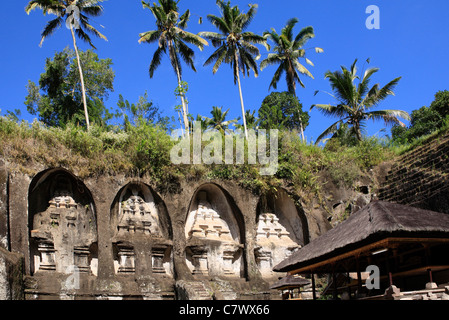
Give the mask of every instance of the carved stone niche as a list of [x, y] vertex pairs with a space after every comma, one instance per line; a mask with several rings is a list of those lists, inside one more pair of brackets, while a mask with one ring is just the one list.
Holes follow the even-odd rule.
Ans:
[[38, 242], [38, 250], [40, 255], [40, 259], [36, 259], [35, 263], [38, 265], [38, 270], [47, 271], [56, 271], [55, 252], [54, 244], [50, 241], [43, 239], [39, 239]]
[[301, 247], [290, 238], [290, 234], [283, 225], [279, 223], [279, 219], [275, 214], [269, 213], [259, 214], [256, 237], [256, 247], [255, 251], [256, 261], [263, 276], [264, 275], [269, 276], [273, 275], [272, 271], [272, 267], [290, 256], [293, 251]]
[[[54, 271], [65, 274], [71, 274], [75, 268], [80, 272], [96, 274], [95, 267], [90, 264], [95, 258], [90, 249], [97, 240], [96, 221], [93, 203], [85, 186], [68, 173], [64, 172], [49, 173], [39, 180], [30, 195], [30, 217], [32, 217], [32, 229], [30, 233], [30, 241], [32, 272], [45, 271]], [[49, 199], [45, 203], [42, 199]]]
[[193, 275], [201, 275], [206, 276], [209, 274], [208, 259], [208, 248], [205, 246], [192, 246], [188, 248], [189, 254], [191, 257], [193, 261], [192, 261], [194, 268], [192, 272]]
[[152, 252], [152, 270], [153, 274], [170, 274], [171, 276], [172, 270], [171, 260], [170, 254], [172, 246], [167, 244], [159, 244], [153, 246], [151, 250]]
[[256, 247], [255, 252], [256, 262], [262, 274], [267, 274], [271, 273], [272, 269], [272, 255], [271, 251], [267, 250], [260, 246]]
[[225, 276], [239, 277], [241, 273], [241, 249], [242, 245], [239, 242], [239, 229], [233, 212], [229, 204], [227, 199], [221, 191], [217, 191], [218, 187], [211, 187], [198, 191], [192, 204], [191, 209], [186, 221], [185, 230], [187, 241], [187, 246], [191, 248], [186, 253], [186, 261], [188, 266], [194, 275]]
[[222, 257], [223, 261], [223, 274], [226, 276], [234, 276], [238, 275], [233, 265], [233, 263], [236, 258], [240, 252], [242, 246], [231, 243], [230, 244], [226, 244], [222, 246], [223, 253]]
[[118, 215], [115, 222], [117, 226], [116, 233], [117, 237], [133, 234], [147, 235], [154, 237], [162, 237], [162, 235], [158, 212], [153, 199], [151, 192], [148, 188], [143, 188], [138, 185], [130, 185], [121, 193], [118, 211]]
[[136, 256], [132, 245], [128, 243], [118, 243], [116, 246], [117, 249], [118, 261], [116, 261], [115, 266], [116, 273], [121, 274], [131, 274], [135, 273], [136, 266], [135, 259]]

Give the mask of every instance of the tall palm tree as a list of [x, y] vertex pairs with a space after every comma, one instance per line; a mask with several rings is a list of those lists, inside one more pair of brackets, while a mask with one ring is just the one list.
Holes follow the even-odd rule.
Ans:
[[[329, 94], [338, 101], [338, 105], [334, 106], [329, 104], [315, 104], [311, 108], [317, 107], [324, 115], [341, 118], [320, 135], [315, 143], [317, 143], [325, 137], [336, 132], [341, 125], [347, 123], [359, 142], [362, 140], [362, 136], [361, 129], [365, 120], [383, 120], [387, 125], [394, 124], [405, 126], [398, 118], [410, 120], [410, 116], [407, 112], [399, 110], [390, 110], [368, 111], [376, 106], [390, 95], [394, 95], [393, 91], [401, 78], [401, 76], [391, 81], [382, 88], [377, 83], [369, 89], [369, 85], [372, 75], [380, 70], [377, 68], [368, 68], [361, 79], [357, 74], [356, 59], [349, 70], [345, 67], [341, 65], [341, 69], [334, 72], [327, 71], [325, 76], [329, 81], [334, 94]], [[356, 80], [359, 80], [357, 85]]]
[[107, 41], [107, 38], [96, 29], [89, 23], [89, 16], [94, 17], [100, 16], [103, 12], [103, 8], [99, 3], [105, 0], [33, 0], [28, 3], [25, 10], [28, 15], [33, 10], [38, 8], [42, 10], [44, 15], [48, 14], [52, 14], [58, 17], [48, 22], [41, 35], [42, 38], [40, 44], [41, 47], [46, 38], [51, 35], [65, 22], [66, 26], [70, 29], [77, 60], [80, 77], [84, 110], [85, 114], [87, 130], [91, 129], [88, 112], [85, 86], [82, 66], [81, 65], [80, 58], [76, 41], [76, 36], [89, 44], [92, 48], [96, 49], [92, 42], [88, 33]]
[[[168, 51], [169, 58], [177, 77], [178, 83], [178, 88], [182, 88], [182, 75], [181, 58], [190, 68], [196, 72], [194, 64], [194, 52], [186, 43], [194, 45], [201, 50], [209, 43], [197, 35], [185, 31], [188, 22], [190, 18], [190, 11], [188, 10], [180, 17], [178, 5], [179, 0], [158, 0], [158, 4], [154, 3], [152, 7], [149, 2], [142, 1], [143, 8], [150, 9], [156, 21], [157, 29], [139, 34], [139, 43], [145, 42], [150, 44], [156, 42], [158, 43], [158, 47], [153, 56], [149, 69], [150, 78], [153, 78], [154, 72], [161, 63], [162, 55]], [[182, 113], [186, 135], [189, 136], [190, 132], [189, 128], [188, 109], [185, 97], [185, 93], [181, 93]]]
[[208, 128], [214, 129], [219, 131], [224, 134], [225, 133], [229, 131], [229, 126], [234, 123], [238, 121], [236, 120], [230, 120], [226, 121], [226, 117], [229, 112], [229, 109], [223, 112], [222, 107], [218, 107], [214, 106], [212, 111], [211, 112], [212, 117], [210, 118], [205, 117], [205, 118]]
[[[298, 18], [291, 18], [287, 23], [279, 35], [273, 27], [270, 31], [264, 32], [265, 39], [270, 39], [275, 43], [274, 53], [270, 53], [267, 58], [262, 61], [260, 65], [261, 71], [270, 65], [279, 65], [271, 81], [269, 89], [273, 88], [277, 90], [277, 85], [281, 77], [285, 72], [287, 86], [290, 93], [296, 96], [296, 84], [299, 83], [304, 89], [305, 85], [300, 78], [298, 73], [305, 75], [313, 79], [314, 77], [306, 67], [300, 63], [299, 59], [304, 58], [307, 64], [313, 66], [313, 63], [305, 57], [306, 49], [303, 48], [307, 41], [315, 37], [314, 30], [311, 26], [304, 28], [294, 37], [293, 32], [294, 27], [298, 22]], [[303, 126], [300, 122], [300, 128], [303, 141], [305, 140]], [[323, 52], [323, 49], [315, 47], [315, 51], [319, 53]]]
[[230, 64], [233, 70], [234, 78], [234, 84], [238, 84], [245, 134], [246, 138], [248, 138], [245, 110], [241, 86], [240, 73], [250, 75], [250, 70], [252, 70], [257, 78], [258, 74], [258, 67], [256, 62], [260, 57], [260, 53], [258, 48], [253, 44], [266, 44], [265, 39], [261, 36], [254, 34], [253, 32], [245, 31], [249, 26], [257, 11], [258, 6], [254, 4], [250, 5], [247, 13], [241, 12], [238, 6], [231, 7], [230, 1], [226, 3], [221, 0], [216, 1], [222, 16], [208, 15], [207, 18], [220, 32], [200, 32], [199, 35], [211, 40], [214, 47], [218, 48], [208, 59], [204, 65], [208, 65], [214, 63], [213, 72], [215, 74], [223, 62]]

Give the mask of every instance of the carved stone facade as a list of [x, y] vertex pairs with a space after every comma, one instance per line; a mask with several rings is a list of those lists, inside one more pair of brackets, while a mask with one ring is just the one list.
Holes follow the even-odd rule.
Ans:
[[[136, 182], [128, 185], [122, 189], [118, 196], [117, 201], [111, 217], [112, 230], [114, 235], [113, 240], [113, 244], [116, 252], [115, 256], [114, 269], [117, 274], [132, 274], [136, 273], [136, 264], [141, 264], [147, 267], [151, 264], [150, 273], [164, 275], [172, 275], [172, 264], [171, 251], [172, 245], [168, 235], [164, 235], [163, 229], [151, 189], [146, 185]], [[146, 259], [144, 255], [136, 253], [137, 248], [141, 248], [152, 257], [147, 261], [141, 261]]]
[[186, 236], [188, 243], [188, 247], [186, 260], [191, 270], [193, 275], [222, 275], [232, 277], [240, 277], [241, 253], [243, 247], [238, 240], [237, 232], [232, 233], [231, 228], [238, 231], [238, 227], [231, 224], [236, 223], [232, 212], [227, 212], [227, 219], [224, 218], [223, 214], [214, 208], [209, 197], [214, 197], [206, 191], [202, 190], [197, 193], [195, 201], [197, 204], [196, 209], [191, 211], [188, 216], [186, 224]]
[[[268, 271], [273, 262], [273, 251], [258, 245], [263, 235], [257, 231], [266, 231], [259, 224], [258, 203], [260, 197], [250, 193], [232, 183], [201, 181], [182, 182], [180, 189], [156, 190], [147, 179], [122, 176], [89, 177], [83, 181], [61, 167], [43, 171], [33, 177], [11, 174], [8, 179], [9, 187], [5, 200], [7, 204], [7, 221], [3, 233], [7, 250], [24, 253], [25, 295], [27, 299], [57, 298], [66, 299], [86, 298], [101, 299], [175, 299], [178, 294], [178, 283], [185, 281], [193, 286], [185, 292], [200, 289], [196, 284], [214, 281], [214, 285], [206, 285], [202, 297], [221, 299], [235, 297], [264, 299], [269, 289], [263, 269]], [[275, 222], [267, 238], [271, 239], [276, 231], [281, 239], [294, 233], [283, 222], [278, 210], [261, 212], [271, 212], [279, 217], [280, 233]], [[265, 218], [264, 224], [268, 225], [269, 215], [261, 216]], [[260, 295], [254, 295], [256, 287]]]
[[[90, 251], [91, 246], [97, 242], [96, 220], [93, 206], [89, 203], [89, 199], [81, 199], [80, 196], [86, 192], [83, 187], [75, 184], [73, 178], [68, 174], [58, 174], [50, 177], [48, 182], [42, 182], [48, 186], [50, 200], [45, 211], [36, 213], [33, 217], [32, 229], [30, 233], [32, 243], [36, 250], [31, 253], [34, 267], [33, 272], [47, 272], [54, 271], [60, 273], [70, 274], [75, 266], [82, 273], [92, 273], [96, 274], [97, 270], [92, 260], [96, 259], [94, 252]], [[73, 191], [74, 187], [78, 189]]]
[[259, 214], [257, 218], [257, 225], [255, 253], [256, 262], [263, 277], [277, 277], [278, 275], [273, 272], [272, 268], [279, 263], [290, 256], [294, 251], [300, 249], [305, 243], [306, 234], [301, 215], [292, 198], [281, 189], [276, 193], [272, 193], [262, 197], [259, 203]]
[[279, 224], [279, 219], [274, 213], [265, 213], [258, 216], [258, 220], [256, 241], [257, 245], [255, 250], [256, 260], [263, 275], [272, 275], [272, 269], [275, 265], [291, 255], [293, 251], [300, 248], [300, 245], [294, 242], [289, 236], [290, 234], [283, 225]]

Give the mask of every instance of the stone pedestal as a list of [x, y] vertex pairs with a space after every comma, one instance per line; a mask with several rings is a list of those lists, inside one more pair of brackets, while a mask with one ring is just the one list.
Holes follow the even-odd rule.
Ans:
[[192, 273], [195, 275], [208, 275], [209, 273], [208, 264], [207, 249], [204, 247], [191, 247], [193, 263], [194, 265], [194, 269]]
[[233, 266], [233, 261], [235, 257], [235, 256], [239, 250], [239, 246], [232, 244], [225, 244], [223, 248], [223, 271], [224, 275], [230, 276], [234, 276], [235, 272]]
[[74, 247], [74, 263], [80, 273], [91, 273], [91, 270], [89, 262], [89, 248], [86, 246], [82, 246], [78, 247]]
[[259, 268], [262, 273], [270, 273], [272, 270], [272, 255], [270, 251], [266, 250], [265, 250], [261, 247], [257, 248], [256, 248], [255, 252], [256, 262], [258, 264]]
[[38, 270], [47, 271], [56, 271], [56, 267], [55, 250], [53, 243], [45, 241], [43, 241], [38, 243], [38, 249], [41, 259]]
[[118, 246], [119, 252], [118, 251], [119, 261], [119, 266], [118, 273], [125, 273], [123, 274], [131, 273], [135, 273], [135, 255], [134, 250], [132, 247], [124, 246]]
[[156, 247], [152, 247], [152, 272], [158, 274], [165, 274], [166, 272], [163, 263], [164, 258], [166, 250], [167, 250], [167, 246], [160, 246]]

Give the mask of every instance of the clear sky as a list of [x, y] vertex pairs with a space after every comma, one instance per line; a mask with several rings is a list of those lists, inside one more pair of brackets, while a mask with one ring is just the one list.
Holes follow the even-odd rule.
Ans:
[[[303, 78], [306, 88], [297, 88], [297, 94], [306, 112], [313, 103], [335, 103], [327, 94], [313, 95], [316, 90], [330, 91], [329, 83], [323, 76], [327, 70], [335, 71], [342, 65], [349, 67], [357, 57], [361, 68], [365, 59], [370, 58], [372, 67], [379, 67], [380, 71], [373, 78], [373, 82], [382, 85], [399, 76], [403, 77], [395, 91], [397, 95], [388, 98], [378, 107], [384, 109], [400, 109], [410, 112], [432, 102], [437, 91], [448, 89], [449, 53], [449, 0], [410, 1], [398, 0], [317, 0], [309, 1], [291, 0], [273, 1], [233, 0], [232, 4], [237, 5], [246, 12], [249, 3], [259, 3], [258, 13], [248, 30], [260, 34], [273, 27], [279, 32], [289, 18], [295, 17], [300, 20], [294, 31], [295, 35], [302, 28], [310, 25], [314, 27], [316, 36], [305, 48], [318, 46], [324, 49], [324, 53], [318, 54], [311, 50], [306, 55], [316, 66], [308, 68], [316, 79]], [[150, 98], [167, 116], [175, 115], [174, 106], [180, 103], [174, 97], [177, 79], [166, 56], [153, 79], [149, 79], [148, 68], [156, 45], [138, 44], [138, 33], [155, 29], [154, 19], [149, 10], [143, 10], [140, 0], [110, 0], [103, 3], [104, 15], [90, 21], [108, 37], [108, 42], [94, 38], [99, 58], [111, 58], [116, 76], [114, 84], [115, 90], [106, 102], [107, 107], [115, 109], [119, 93], [131, 102], [135, 102], [147, 90]], [[45, 59], [71, 45], [70, 31], [63, 26], [39, 48], [41, 30], [52, 16], [43, 16], [41, 11], [35, 10], [28, 16], [24, 10], [28, 0], [3, 1], [0, 16], [0, 108], [3, 115], [7, 110], [22, 109], [22, 118], [32, 122], [33, 117], [28, 114], [24, 104], [27, 80], [38, 82], [40, 74], [44, 71]], [[234, 86], [232, 70], [224, 63], [216, 75], [212, 75], [212, 66], [202, 67], [204, 62], [214, 50], [211, 45], [202, 52], [196, 50], [196, 60], [197, 74], [184, 67], [183, 79], [189, 83], [189, 110], [193, 115], [200, 114], [208, 117], [212, 106], [223, 106], [224, 110], [230, 108], [230, 118], [236, 118], [241, 115], [238, 88]], [[267, 88], [276, 69], [273, 65], [260, 72], [260, 76], [241, 79], [246, 109], [256, 110], [260, 107], [263, 100], [270, 92]], [[202, 31], [217, 31], [206, 19], [207, 14], [220, 15], [214, 0], [181, 0], [179, 4], [182, 12], [189, 8], [192, 16], [187, 30], [194, 33]], [[306, 131], [307, 140], [313, 140], [335, 120], [323, 117], [317, 110], [312, 110], [310, 124]], [[365, 24], [368, 16], [366, 9], [371, 4], [380, 8], [380, 30], [369, 30]], [[383, 122], [376, 125], [369, 123], [369, 134], [376, 134], [383, 126]], [[286, 91], [285, 81], [281, 81], [276, 91]], [[268, 54], [265, 48], [260, 47], [263, 59]], [[79, 42], [81, 50], [89, 49], [86, 45]], [[198, 24], [199, 17], [203, 17], [203, 24]]]

